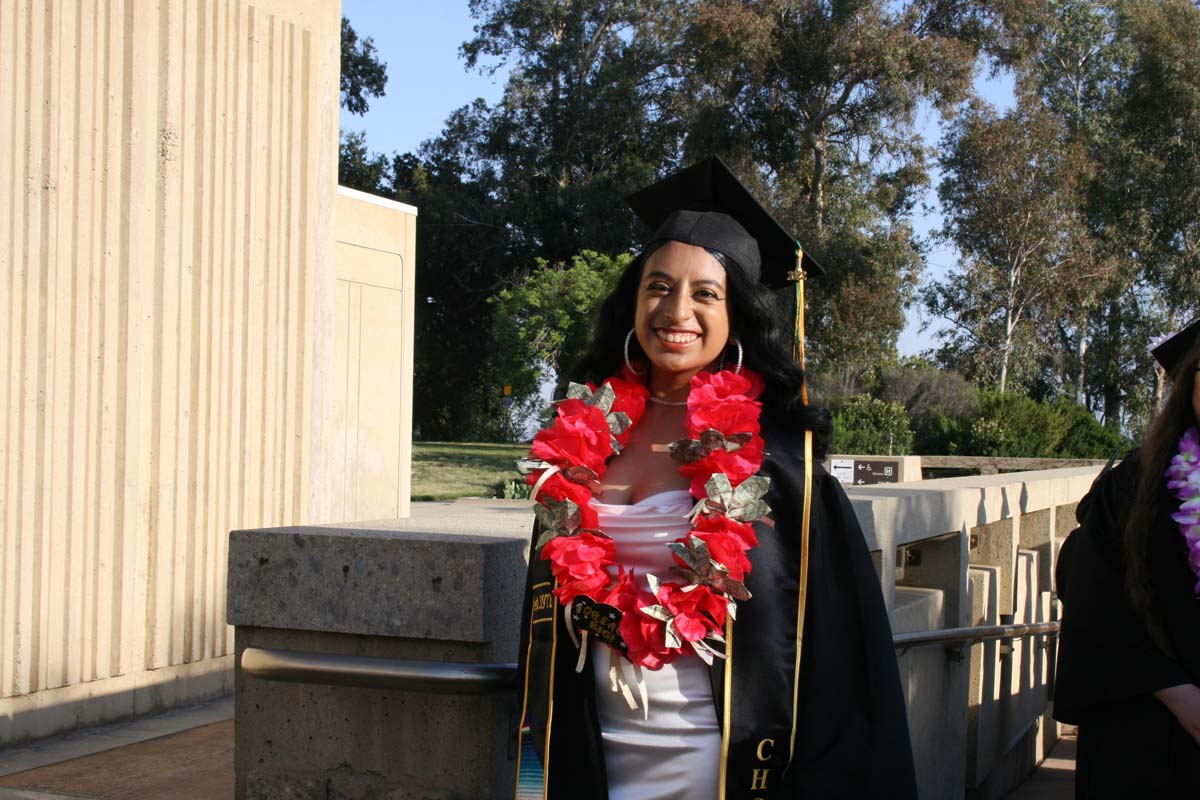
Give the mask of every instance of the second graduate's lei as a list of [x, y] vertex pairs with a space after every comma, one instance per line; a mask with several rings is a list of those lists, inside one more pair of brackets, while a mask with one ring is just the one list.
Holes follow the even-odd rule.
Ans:
[[1193, 591], [1200, 596], [1200, 435], [1195, 427], [1190, 427], [1181, 438], [1178, 452], [1172, 459], [1166, 473], [1168, 487], [1180, 501], [1180, 508], [1171, 518], [1179, 524], [1181, 532], [1187, 542], [1189, 566], [1198, 579]]
[[581, 669], [589, 637], [602, 641], [638, 667], [657, 669], [685, 653], [694, 653], [708, 663], [725, 655], [718, 649], [727, 617], [735, 616], [738, 602], [751, 599], [743, 581], [751, 566], [746, 553], [758, 543], [750, 523], [770, 512], [763, 499], [770, 480], [757, 475], [764, 457], [760, 429], [762, 378], [749, 371], [698, 372], [692, 379], [685, 420], [687, 437], [669, 446], [697, 501], [690, 515], [690, 534], [667, 545], [675, 559], [675, 581], [648, 574], [649, 593], [636, 583], [635, 575], [621, 564], [615, 542], [600, 529], [592, 500], [600, 492], [607, 461], [621, 450], [645, 410], [648, 390], [627, 371], [596, 385], [571, 384], [565, 399], [556, 404], [554, 421], [535, 436], [528, 461], [523, 462], [542, 532], [534, 547], [551, 565], [569, 631], [578, 632]]

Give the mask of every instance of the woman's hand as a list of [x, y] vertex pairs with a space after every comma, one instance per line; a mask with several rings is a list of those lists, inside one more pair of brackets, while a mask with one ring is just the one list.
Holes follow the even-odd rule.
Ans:
[[1183, 684], [1154, 691], [1154, 696], [1167, 707], [1193, 739], [1200, 745], [1200, 687], [1193, 684]]

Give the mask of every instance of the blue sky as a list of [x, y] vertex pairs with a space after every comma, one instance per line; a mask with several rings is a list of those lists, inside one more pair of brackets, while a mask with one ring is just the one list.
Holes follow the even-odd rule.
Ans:
[[[450, 112], [480, 97], [491, 103], [501, 96], [505, 74], [502, 70], [493, 75], [467, 70], [457, 51], [462, 43], [475, 35], [466, 0], [438, 0], [386, 2], [382, 0], [343, 0], [342, 11], [360, 35], [371, 37], [389, 72], [385, 97], [371, 100], [369, 113], [360, 118], [341, 111], [342, 129], [366, 131], [369, 148], [386, 153], [412, 151], [423, 141], [437, 135]], [[937, 320], [923, 335], [918, 331], [923, 318], [919, 309], [915, 307], [908, 312], [908, 325], [898, 341], [901, 354], [916, 354], [930, 347]], [[981, 76], [976, 87], [991, 102], [1005, 109], [1012, 105], [1011, 79], [984, 80]], [[926, 278], [938, 276], [953, 266], [957, 255], [952, 249], [944, 248], [928, 253]], [[921, 119], [923, 134], [930, 145], [935, 145], [940, 136], [940, 121], [936, 113], [925, 113]], [[914, 220], [917, 233], [923, 236], [940, 225], [941, 217], [935, 210]], [[931, 191], [925, 203], [936, 206], [936, 198]], [[933, 186], [939, 180], [935, 172]]]

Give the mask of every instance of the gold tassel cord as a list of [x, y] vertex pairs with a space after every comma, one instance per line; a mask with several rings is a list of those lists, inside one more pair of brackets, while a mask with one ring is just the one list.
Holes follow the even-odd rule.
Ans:
[[[802, 368], [806, 369], [805, 334], [805, 290], [806, 274], [802, 267], [803, 255], [803, 248], [797, 244], [795, 269], [787, 276], [795, 283], [795, 313], [794, 356]], [[807, 374], [804, 375], [801, 387], [802, 402], [807, 406], [808, 402]]]
[[[789, 768], [794, 758], [798, 718], [799, 688], [807, 602], [812, 493], [813, 489], [813, 432], [805, 429], [804, 452], [804, 494], [801, 520], [799, 578], [795, 640], [795, 654], [793, 684], [793, 719], [789, 743]], [[788, 276], [795, 282], [795, 358], [806, 371], [805, 337], [805, 273], [802, 267], [803, 250], [797, 243], [795, 271]], [[801, 388], [803, 404], [808, 405], [807, 378], [806, 372]]]

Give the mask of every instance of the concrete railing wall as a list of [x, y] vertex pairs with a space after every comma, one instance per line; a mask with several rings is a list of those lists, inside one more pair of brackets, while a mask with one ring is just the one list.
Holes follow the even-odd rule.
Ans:
[[[237, 648], [264, 647], [431, 660], [514, 661], [524, 552], [532, 510], [519, 500], [414, 504], [412, 519], [380, 523], [235, 532], [230, 565], [230, 621], [237, 626]], [[514, 711], [509, 698], [472, 698], [266, 681], [238, 672], [236, 702], [238, 797], [275, 797], [303, 789], [307, 798], [343, 796], [343, 784], [394, 792], [417, 787], [431, 796], [472, 798], [512, 796], [512, 764], [502, 723], [512, 724]], [[1074, 506], [1090, 485], [1098, 467], [853, 488], [848, 494], [871, 547], [895, 632], [1054, 618], [1048, 590], [1060, 538], [1073, 527]], [[1052, 651], [1021, 640], [1010, 645], [977, 645], [960, 654], [937, 646], [899, 652], [922, 799], [999, 797], [1040, 760], [1056, 732], [1045, 716]]]
[[[854, 487], [847, 490], [876, 560], [896, 633], [941, 627], [1051, 621], [1059, 617], [1052, 582], [1055, 559], [1064, 537], [1075, 526], [1074, 509], [1101, 467], [1085, 467], [932, 480], [915, 483]], [[1032, 638], [1008, 643], [984, 643], [960, 652], [938, 648], [915, 649], [898, 654], [909, 706], [910, 727], [922, 798], [1002, 797], [1041, 760], [1057, 738], [1057, 726], [1046, 714], [1055, 647]]]
[[327, 430], [334, 364], [332, 286], [333, 226], [338, 128], [339, 7], [323, 0], [44, 0], [0, 1], [0, 516], [0, 745], [230, 690], [233, 632], [226, 624], [226, 549], [229, 529], [331, 518], [333, 501], [325, 495], [334, 433]]

